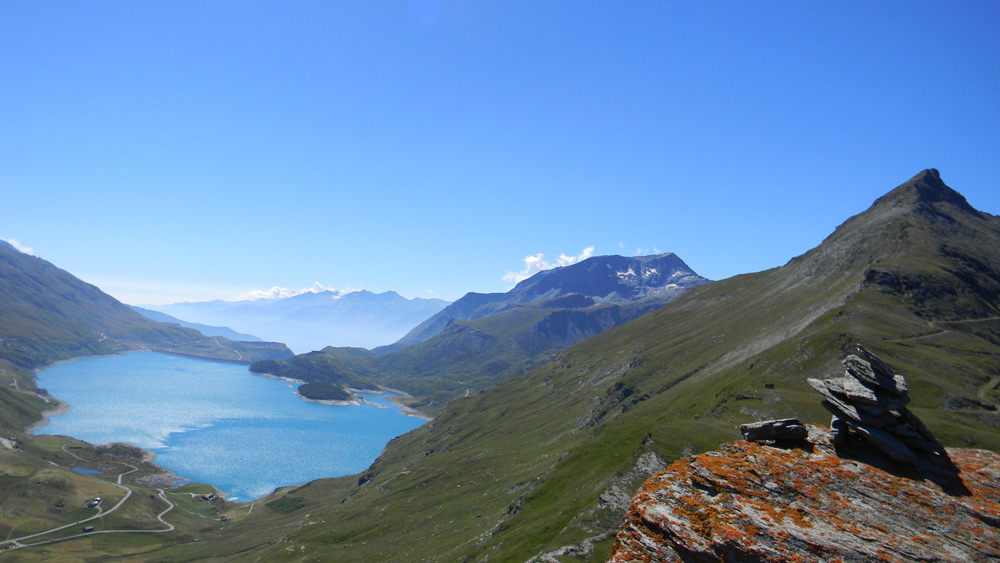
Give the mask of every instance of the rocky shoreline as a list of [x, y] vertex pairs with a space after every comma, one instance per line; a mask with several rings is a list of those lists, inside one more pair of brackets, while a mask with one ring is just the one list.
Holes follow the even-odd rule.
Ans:
[[367, 400], [358, 396], [353, 392], [356, 390], [347, 390], [354, 398], [346, 400], [338, 400], [316, 399], [305, 396], [300, 393], [297, 390], [292, 393], [297, 397], [307, 402], [315, 403], [334, 406], [354, 406], [369, 405], [378, 408], [386, 408], [385, 406]]

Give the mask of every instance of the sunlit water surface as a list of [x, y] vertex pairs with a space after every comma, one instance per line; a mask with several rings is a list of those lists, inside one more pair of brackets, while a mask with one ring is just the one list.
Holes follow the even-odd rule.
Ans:
[[138, 351], [120, 356], [81, 359], [47, 368], [38, 374], [39, 386], [70, 405], [70, 413], [50, 416], [50, 422], [35, 433], [68, 435], [95, 444], [126, 442], [157, 453], [156, 463], [191, 481], [209, 483], [230, 494], [230, 500], [248, 501], [272, 492], [276, 487], [300, 484], [318, 478], [352, 474], [364, 470], [381, 452], [388, 441], [421, 425], [425, 421], [405, 415], [381, 395], [364, 396], [388, 408], [361, 406], [333, 406], [307, 402], [293, 395], [295, 384], [251, 374], [246, 366]]

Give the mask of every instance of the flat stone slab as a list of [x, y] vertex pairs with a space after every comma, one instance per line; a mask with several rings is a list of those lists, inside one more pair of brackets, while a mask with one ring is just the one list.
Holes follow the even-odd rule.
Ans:
[[887, 410], [861, 404], [851, 404], [844, 391], [842, 380], [819, 380], [810, 378], [806, 381], [815, 389], [823, 395], [826, 400], [820, 403], [829, 411], [836, 416], [873, 427], [881, 428], [898, 424], [900, 420]]
[[740, 430], [746, 440], [751, 441], [803, 440], [807, 439], [808, 431], [804, 425], [796, 418], [784, 419], [765, 421], [741, 425]]
[[908, 393], [908, 387], [904, 378], [900, 375], [896, 375], [888, 376], [875, 370], [871, 363], [854, 354], [848, 356], [843, 360], [844, 365], [849, 373], [863, 383], [872, 387], [878, 387], [895, 394], [902, 395]]
[[843, 378], [843, 388], [848, 399], [858, 402], [875, 406], [879, 406], [879, 398], [875, 391], [862, 383], [862, 381], [852, 375], [848, 370]]
[[855, 354], [867, 362], [868, 362], [875, 372], [885, 377], [892, 379], [896, 374], [893, 369], [874, 354], [869, 351], [859, 344], [854, 345]]
[[883, 409], [896, 411], [910, 402], [910, 396], [906, 393], [900, 394], [889, 391], [881, 387], [872, 387], [855, 377], [850, 371], [846, 371], [843, 380], [844, 392], [849, 400]]
[[917, 450], [946, 455], [946, 451], [941, 445], [924, 439], [918, 432], [909, 426], [901, 424], [900, 425], [888, 427], [885, 430], [899, 439], [913, 450]]

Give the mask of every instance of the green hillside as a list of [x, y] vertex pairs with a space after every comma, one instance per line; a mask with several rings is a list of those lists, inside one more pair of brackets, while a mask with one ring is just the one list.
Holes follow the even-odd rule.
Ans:
[[778, 268], [715, 282], [693, 290], [663, 308], [579, 344], [538, 369], [473, 396], [452, 401], [434, 421], [391, 442], [380, 457], [361, 477], [322, 480], [280, 492], [267, 500], [296, 509], [253, 511], [220, 534], [157, 553], [170, 561], [211, 555], [298, 561], [453, 561], [600, 560], [606, 555], [627, 503], [639, 482], [669, 461], [737, 439], [740, 422], [795, 415], [807, 422], [828, 424], [830, 418], [804, 380], [839, 373], [845, 348], [858, 340], [907, 376], [914, 410], [949, 445], [1000, 450], [1000, 419], [994, 406], [1000, 399], [1000, 218], [975, 211], [932, 170], [923, 172], [838, 228], [822, 245]]
[[208, 338], [195, 330], [183, 328], [176, 324], [159, 323], [150, 320], [91, 285], [39, 258], [24, 254], [5, 243], [0, 245], [0, 358], [23, 369], [33, 369], [57, 361], [75, 357], [114, 353], [119, 351], [146, 348], [215, 359], [250, 362], [268, 358], [286, 358], [292, 355], [283, 344], [255, 342], [235, 342], [219, 337]]

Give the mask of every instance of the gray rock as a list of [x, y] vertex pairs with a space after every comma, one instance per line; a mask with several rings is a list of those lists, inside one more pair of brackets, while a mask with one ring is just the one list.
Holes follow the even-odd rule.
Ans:
[[844, 392], [848, 399], [859, 403], [878, 407], [882, 409], [895, 411], [903, 407], [911, 401], [907, 393], [895, 393], [880, 387], [870, 387], [853, 375], [850, 371], [846, 371], [843, 380]]
[[885, 430], [898, 438], [912, 449], [939, 454], [946, 454], [945, 449], [939, 444], [924, 439], [917, 431], [910, 427], [902, 424], [894, 426], [888, 427]]
[[908, 387], [904, 378], [870, 352], [859, 345], [855, 347], [856, 354], [849, 354], [843, 362], [847, 371], [842, 378], [825, 380], [807, 379], [808, 383], [825, 397], [821, 405], [833, 414], [831, 440], [836, 444], [844, 443], [849, 431], [853, 431], [894, 461], [910, 464], [916, 463], [918, 459], [915, 452], [928, 453], [948, 459], [948, 454], [934, 434], [911, 412], [905, 408], [909, 402]]
[[805, 440], [808, 435], [808, 431], [804, 425], [796, 418], [784, 419], [765, 421], [741, 425], [740, 430], [746, 440], [751, 441], [800, 440]]
[[1000, 562], [1000, 512], [997, 477], [1000, 473], [1000, 454], [981, 450], [948, 450], [960, 476], [963, 495], [943, 486], [934, 464], [921, 462], [901, 475], [884, 469], [878, 452], [870, 452], [875, 465], [855, 459], [838, 459], [821, 438], [808, 456], [799, 451], [771, 448], [745, 441], [724, 445], [716, 451], [679, 460], [644, 483], [622, 523], [608, 561], [612, 563], [647, 561], [674, 563], [697, 561], [739, 561], [763, 563], [797, 561], [842, 561], [846, 563], [868, 563], [873, 561]]
[[903, 376], [899, 375], [887, 376], [876, 371], [870, 363], [859, 357], [852, 354], [847, 357], [843, 362], [849, 373], [863, 383], [871, 387], [879, 387], [887, 391], [897, 394], [904, 394], [908, 393], [908, 387]]
[[[874, 354], [869, 351], [859, 344], [854, 345], [855, 352], [860, 358], [869, 363], [873, 370], [884, 377], [892, 379], [896, 374], [893, 369]], [[903, 392], [907, 391], [905, 388]]]
[[874, 390], [865, 385], [847, 370], [843, 379], [843, 388], [848, 399], [862, 403], [875, 406], [879, 405], [879, 399]]
[[820, 403], [831, 413], [842, 418], [851, 420], [857, 423], [879, 428], [899, 424], [899, 419], [887, 410], [861, 404], [852, 404], [844, 393], [842, 381], [838, 380], [819, 380], [810, 378], [806, 381], [815, 389], [823, 395], [826, 400]]
[[831, 419], [831, 431], [830, 436], [831, 442], [835, 445], [840, 445], [846, 442], [849, 436], [849, 425], [842, 419], [835, 415]]
[[846, 422], [851, 426], [852, 430], [878, 449], [888, 457], [899, 462], [909, 464], [915, 464], [917, 461], [917, 455], [901, 440], [888, 431], [847, 420]]

